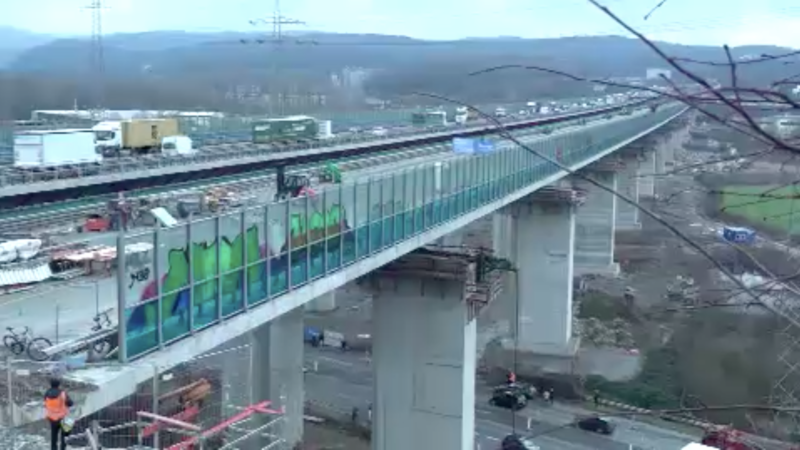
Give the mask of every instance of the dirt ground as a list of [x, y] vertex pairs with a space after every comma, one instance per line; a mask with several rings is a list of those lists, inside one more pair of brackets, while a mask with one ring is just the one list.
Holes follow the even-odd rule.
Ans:
[[306, 422], [304, 430], [304, 450], [370, 450], [370, 442], [362, 438], [356, 437], [347, 431], [342, 429], [331, 423], [325, 423], [319, 424], [311, 422]]

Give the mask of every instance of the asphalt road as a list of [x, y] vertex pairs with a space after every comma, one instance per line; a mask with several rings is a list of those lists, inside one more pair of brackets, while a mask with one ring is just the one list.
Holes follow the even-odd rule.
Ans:
[[[489, 405], [489, 387], [479, 383], [475, 406], [476, 424], [476, 441], [482, 450], [495, 449], [502, 438], [512, 432], [512, 421], [516, 421], [517, 433], [530, 437], [544, 450], [676, 450], [698, 438], [649, 424], [622, 418], [614, 418], [617, 428], [612, 438], [587, 432], [569, 426], [577, 415], [590, 413], [577, 407], [564, 404], [546, 405], [542, 402], [533, 402], [514, 417], [510, 411]], [[356, 407], [364, 413], [372, 399], [372, 371], [369, 360], [364, 353], [346, 353], [336, 350], [306, 346], [305, 357], [309, 371], [306, 375], [305, 383], [307, 400], [332, 407], [342, 411], [349, 411]], [[317, 372], [313, 371], [316, 360]], [[527, 428], [529, 422], [532, 428]]]

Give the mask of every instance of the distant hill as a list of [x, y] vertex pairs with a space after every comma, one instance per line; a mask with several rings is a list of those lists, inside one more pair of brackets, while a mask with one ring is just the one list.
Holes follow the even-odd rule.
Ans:
[[[643, 77], [647, 68], [670, 68], [641, 41], [617, 36], [575, 37], [552, 39], [528, 39], [512, 37], [476, 38], [448, 41], [426, 41], [403, 36], [309, 32], [290, 34], [280, 46], [260, 35], [244, 33], [192, 33], [181, 31], [154, 32], [110, 35], [104, 38], [106, 85], [105, 106], [117, 108], [227, 108], [243, 104], [236, 93], [243, 88], [259, 99], [269, 92], [299, 96], [321, 93], [337, 105], [359, 105], [350, 92], [336, 86], [333, 80], [347, 68], [367, 69], [360, 74], [364, 95], [407, 104], [425, 102], [417, 93], [428, 92], [472, 102], [516, 102], [537, 99], [584, 96], [592, 92], [593, 85], [542, 72], [516, 69], [469, 77], [469, 73], [503, 65], [539, 66], [588, 78]], [[7, 64], [0, 75], [15, 87], [7, 87], [8, 92], [24, 92], [27, 97], [8, 104], [9, 112], [0, 111], [0, 116], [23, 117], [31, 105], [67, 108], [88, 102], [94, 81], [91, 62], [92, 48], [89, 38], [56, 39], [15, 30], [0, 29], [0, 42], [12, 49], [5, 52]], [[762, 85], [793, 75], [796, 64], [785, 64], [783, 60], [740, 67], [740, 85]], [[725, 54], [721, 48], [658, 43], [668, 55], [688, 60], [725, 62]], [[732, 49], [734, 57], [741, 61], [764, 54], [777, 55], [789, 51], [778, 47], [752, 46]], [[687, 65], [700, 76], [717, 78], [727, 85], [728, 68], [697, 64]], [[257, 110], [264, 105], [254, 100], [245, 107]], [[42, 83], [60, 86], [41, 89]]]
[[6, 27], [0, 26], [0, 69], [16, 59], [22, 52], [29, 49], [49, 42], [55, 39], [54, 37], [35, 33], [11, 27]]
[[[609, 77], [643, 75], [646, 68], [666, 65], [653, 52], [636, 40], [615, 36], [548, 39], [526, 39], [510, 37], [476, 38], [453, 41], [424, 41], [402, 36], [315, 33], [297, 34], [278, 50], [268, 42], [256, 43], [258, 36], [244, 33], [191, 33], [180, 31], [162, 31], [158, 32], [112, 35], [104, 38], [107, 74], [121, 77], [138, 76], [145, 67], [149, 74], [162, 76], [183, 75], [198, 69], [208, 73], [237, 71], [258, 74], [279, 67], [283, 70], [303, 72], [315, 77], [348, 66], [364, 67], [384, 71], [395, 71], [406, 74], [439, 66], [450, 66], [454, 71], [472, 70], [499, 64], [542, 64], [594, 77]], [[13, 72], [83, 76], [90, 68], [91, 47], [89, 39], [63, 39], [55, 40], [12, 29], [5, 32], [0, 28], [0, 44], [20, 49], [7, 68]], [[684, 46], [662, 43], [661, 47], [670, 55], [699, 60], [724, 60], [722, 49], [699, 46]], [[733, 50], [736, 56], [766, 53], [776, 54], [786, 50], [775, 47], [741, 47]]]

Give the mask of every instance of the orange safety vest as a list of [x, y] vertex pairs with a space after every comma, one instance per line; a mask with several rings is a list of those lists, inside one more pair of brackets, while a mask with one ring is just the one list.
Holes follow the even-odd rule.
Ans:
[[69, 411], [66, 402], [66, 393], [62, 391], [58, 397], [54, 398], [45, 398], [44, 405], [45, 403], [45, 412], [46, 418], [52, 421], [58, 421], [66, 417]]

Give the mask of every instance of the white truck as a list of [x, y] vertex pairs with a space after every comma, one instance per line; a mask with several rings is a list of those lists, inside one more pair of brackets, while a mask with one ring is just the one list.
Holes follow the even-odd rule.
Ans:
[[469, 119], [469, 109], [465, 106], [460, 106], [455, 109], [454, 120], [456, 124], [462, 125], [467, 123]]
[[26, 131], [15, 133], [14, 138], [14, 166], [21, 168], [46, 168], [73, 165], [102, 163], [102, 155], [96, 152], [93, 131], [89, 129], [62, 129], [64, 130]]
[[166, 156], [190, 156], [197, 153], [197, 149], [194, 148], [192, 139], [187, 136], [170, 136], [162, 138], [161, 149], [161, 153]]

